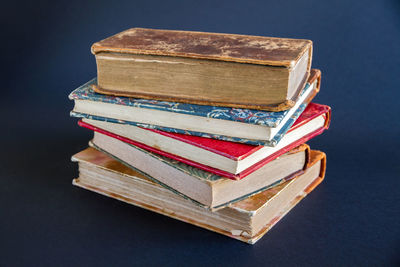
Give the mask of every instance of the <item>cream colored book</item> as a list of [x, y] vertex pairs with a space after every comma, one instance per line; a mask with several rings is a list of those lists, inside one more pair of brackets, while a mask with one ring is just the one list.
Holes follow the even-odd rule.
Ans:
[[89, 144], [97, 149], [106, 153], [130, 167], [137, 169], [151, 177], [164, 186], [176, 191], [182, 195], [210, 209], [214, 210], [222, 208], [231, 202], [264, 189], [283, 179], [303, 170], [307, 166], [309, 159], [309, 149], [308, 145], [303, 144], [291, 150], [274, 160], [256, 170], [241, 180], [234, 180], [206, 171], [200, 169], [167, 157], [145, 150], [112, 137], [96, 132], [95, 131], [93, 139]]
[[241, 200], [215, 212], [206, 209], [180, 196], [133, 169], [128, 167], [104, 153], [91, 147], [72, 156], [72, 160], [79, 163], [79, 178], [73, 180], [74, 185], [156, 212], [236, 239], [253, 244], [265, 234], [291, 209], [323, 180], [325, 174], [326, 158], [324, 153], [317, 151], [311, 151], [311, 160], [307, 169], [278, 184], [273, 187]]

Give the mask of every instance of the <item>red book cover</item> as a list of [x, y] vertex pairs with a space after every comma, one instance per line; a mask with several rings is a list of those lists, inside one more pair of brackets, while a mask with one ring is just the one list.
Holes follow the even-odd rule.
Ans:
[[[120, 140], [138, 147], [179, 161], [184, 163], [204, 170], [231, 179], [239, 180], [260, 168], [271, 161], [292, 149], [306, 142], [312, 138], [320, 134], [329, 127], [331, 114], [331, 110], [329, 106], [314, 103], [310, 103], [305, 110], [296, 121], [288, 132], [292, 131], [297, 128], [307, 123], [318, 116], [323, 115], [325, 119], [324, 126], [306, 135], [249, 167], [238, 174], [234, 174], [205, 165], [158, 149], [99, 128], [82, 121], [77, 122], [81, 126], [93, 130]], [[184, 142], [226, 157], [235, 160], [241, 160], [264, 147], [245, 144], [207, 138], [162, 131], [153, 129], [143, 129], [154, 132], [158, 134]]]

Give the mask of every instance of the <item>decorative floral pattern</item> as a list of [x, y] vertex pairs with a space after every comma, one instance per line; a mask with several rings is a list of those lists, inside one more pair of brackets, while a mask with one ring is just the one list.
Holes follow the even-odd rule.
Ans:
[[140, 127], [160, 130], [164, 131], [197, 136], [215, 139], [227, 141], [243, 143], [247, 144], [254, 145], [275, 146], [281, 139], [284, 135], [291, 127], [299, 116], [303, 112], [307, 105], [303, 103], [296, 112], [289, 118], [285, 124], [280, 130], [274, 137], [271, 141], [252, 140], [248, 139], [241, 138], [231, 137], [220, 135], [198, 132], [158, 126], [122, 120], [97, 116], [92, 115], [83, 113], [71, 112], [70, 115], [74, 117], [80, 118], [84, 118], [103, 121], [114, 123], [126, 124]]
[[[153, 100], [132, 98], [128, 97], [121, 97], [99, 94], [93, 91], [91, 87], [92, 84], [96, 84], [97, 80], [93, 79], [72, 92], [68, 97], [72, 100], [89, 100], [121, 105], [166, 111], [217, 119], [243, 122], [244, 123], [260, 125], [273, 128], [278, 126], [288, 112], [288, 110], [279, 112], [272, 112], [248, 109], [244, 109], [221, 107], [210, 106], [189, 104], [173, 102]], [[308, 83], [303, 91], [303, 92], [308, 89], [310, 85]]]

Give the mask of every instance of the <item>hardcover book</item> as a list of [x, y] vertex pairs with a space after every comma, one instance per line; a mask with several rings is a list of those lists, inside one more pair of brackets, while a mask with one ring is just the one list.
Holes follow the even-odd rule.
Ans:
[[100, 133], [95, 131], [93, 140], [88, 144], [91, 146], [107, 154], [126, 165], [139, 171], [151, 177], [158, 183], [174, 191], [184, 197], [206, 208], [213, 210], [220, 209], [227, 205], [271, 186], [275, 183], [305, 169], [309, 161], [309, 146], [304, 144], [290, 151], [253, 172], [243, 179], [239, 180], [234, 180], [205, 171], [167, 157], [162, 156]]
[[93, 44], [92, 52], [96, 57], [98, 77], [98, 83], [93, 85], [97, 92], [114, 95], [216, 106], [247, 108], [275, 111], [286, 110], [296, 103], [310, 73], [312, 57], [312, 42], [308, 40], [225, 34], [198, 32], [132, 28]]
[[330, 107], [323, 105], [310, 103], [290, 129], [281, 140], [278, 145], [274, 147], [249, 145], [182, 134], [167, 132], [128, 125], [113, 123], [97, 120], [84, 119], [77, 123], [81, 126], [93, 130], [118, 139], [125, 142], [150, 151], [176, 160], [212, 173], [222, 176], [234, 179], [241, 179], [263, 166], [272, 160], [314, 137], [320, 134], [329, 127], [330, 117]]
[[325, 174], [326, 162], [325, 154], [318, 151], [311, 151], [311, 160], [308, 168], [266, 190], [253, 195], [217, 211], [212, 212], [197, 205], [179, 196], [138, 172], [124, 165], [105, 154], [92, 148], [88, 148], [72, 157], [72, 160], [79, 163], [79, 178], [73, 180], [74, 185], [159, 213], [245, 242], [253, 244], [265, 234], [291, 209], [323, 180]]
[[297, 119], [320, 88], [320, 74], [319, 70], [313, 70], [308, 82], [294, 106], [288, 110], [279, 112], [272, 112], [224, 107], [207, 106], [181, 103], [123, 97], [108, 96], [96, 93], [91, 89], [91, 85], [95, 84], [97, 80], [92, 80], [73, 91], [68, 98], [76, 102], [71, 116], [131, 125], [184, 134], [257, 145], [275, 146]]

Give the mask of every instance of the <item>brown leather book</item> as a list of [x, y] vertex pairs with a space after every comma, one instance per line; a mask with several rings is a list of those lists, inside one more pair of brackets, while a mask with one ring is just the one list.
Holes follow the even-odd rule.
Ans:
[[197, 32], [132, 28], [93, 44], [92, 52], [96, 57], [98, 76], [98, 84], [93, 88], [97, 92], [106, 94], [207, 105], [246, 108], [276, 111], [286, 110], [294, 105], [309, 76], [312, 57], [312, 42], [307, 40], [240, 35]]

